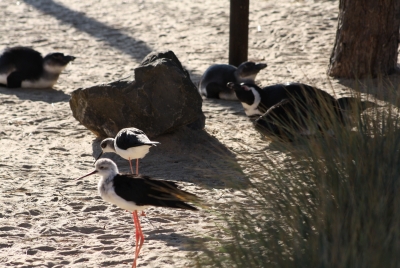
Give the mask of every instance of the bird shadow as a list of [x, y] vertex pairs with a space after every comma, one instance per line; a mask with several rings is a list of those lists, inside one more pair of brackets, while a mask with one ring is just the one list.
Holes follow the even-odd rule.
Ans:
[[[151, 148], [149, 153], [144, 158], [139, 160], [139, 174], [146, 175], [161, 179], [191, 183], [207, 188], [219, 189], [223, 188], [246, 189], [250, 184], [248, 177], [244, 174], [234, 154], [214, 137], [210, 135], [204, 130], [193, 130], [187, 127], [183, 127], [171, 133], [165, 134], [153, 140], [160, 142], [158, 146]], [[130, 167], [128, 161], [113, 153], [106, 153], [103, 157], [111, 158], [117, 165], [121, 173], [130, 173]], [[97, 158], [101, 151], [100, 144], [101, 140], [97, 138], [92, 142], [93, 158]]]
[[39, 101], [43, 101], [49, 103], [64, 102], [68, 102], [71, 96], [67, 94], [60, 90], [52, 89], [39, 89], [17, 88], [12, 89], [4, 87], [0, 87], [0, 94], [7, 95], [14, 95], [20, 99], [23, 100]]
[[201, 250], [201, 242], [206, 239], [202, 238], [192, 238], [188, 236], [177, 233], [176, 233], [174, 229], [161, 229], [157, 232], [146, 232], [146, 240], [153, 240], [164, 241], [168, 247], [173, 247], [178, 249], [182, 251], [192, 251], [196, 248]]

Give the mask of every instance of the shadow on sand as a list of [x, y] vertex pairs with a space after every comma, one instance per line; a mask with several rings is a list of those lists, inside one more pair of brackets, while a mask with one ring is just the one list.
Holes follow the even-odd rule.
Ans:
[[378, 100], [390, 103], [398, 107], [400, 103], [399, 95], [398, 93], [400, 89], [400, 74], [394, 74], [388, 76], [375, 78], [373, 79], [369, 78], [357, 80], [351, 79], [338, 79], [339, 84], [343, 85], [355, 91], [356, 92], [368, 94], [372, 96]]
[[[59, 3], [57, 3], [51, 0], [22, 0], [27, 4], [44, 13], [52, 16], [63, 23], [68, 24], [81, 31], [85, 32], [119, 50], [137, 60], [140, 61], [148, 54], [153, 50], [142, 41], [131, 37], [119, 30], [111, 27], [92, 18], [87, 17], [83, 13], [72, 10], [65, 6]], [[126, 47], [126, 43], [131, 44]], [[122, 39], [126, 41], [121, 42]]]
[[23, 100], [39, 101], [43, 101], [49, 103], [64, 102], [68, 102], [70, 98], [70, 95], [66, 94], [62, 91], [61, 90], [49, 89], [31, 89], [21, 88], [11, 89], [3, 87], [0, 87], [0, 94], [5, 95], [14, 95], [20, 99]]
[[[184, 127], [172, 133], [162, 135], [154, 140], [162, 143], [156, 147], [151, 148], [150, 152], [144, 158], [139, 161], [139, 173], [162, 179], [192, 183], [205, 188], [247, 188], [249, 184], [248, 178], [244, 175], [235, 155], [216, 139], [203, 130], [196, 131], [186, 127]], [[116, 162], [121, 172], [126, 173], [130, 173], [129, 162], [113, 153], [106, 153], [103, 157], [109, 158]], [[100, 153], [100, 139], [95, 139], [92, 144], [94, 160]]]

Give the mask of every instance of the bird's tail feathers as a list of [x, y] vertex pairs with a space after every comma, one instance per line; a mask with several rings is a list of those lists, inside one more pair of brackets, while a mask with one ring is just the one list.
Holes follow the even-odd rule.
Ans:
[[[196, 204], [200, 203], [200, 199], [196, 195], [183, 190], [177, 188], [177, 185], [173, 182], [165, 181], [161, 181], [158, 183], [162, 183], [162, 185], [154, 184], [156, 183], [148, 182], [148, 183], [152, 185], [153, 189], [156, 190], [161, 193], [164, 193], [164, 195], [155, 197], [155, 198], [164, 200], [168, 201], [172, 201], [191, 202]], [[190, 205], [184, 204], [190, 207], [189, 209], [190, 209], [194, 208]]]

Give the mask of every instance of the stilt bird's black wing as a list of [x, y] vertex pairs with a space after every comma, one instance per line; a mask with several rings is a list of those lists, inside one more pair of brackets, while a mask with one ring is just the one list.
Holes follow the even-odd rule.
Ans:
[[151, 179], [147, 176], [137, 176], [129, 174], [119, 174], [114, 177], [114, 189], [117, 195], [128, 201], [132, 201], [139, 206], [144, 206], [146, 205], [164, 207], [176, 208], [192, 210], [196, 210], [198, 209], [184, 202], [195, 201], [198, 199], [195, 195], [179, 189], [177, 184], [175, 182]]
[[155, 145], [160, 143], [158, 142], [154, 142], [149, 140], [149, 139], [143, 131], [139, 129], [133, 128], [127, 128], [120, 131], [115, 138], [116, 140], [116, 145], [120, 148], [125, 150], [129, 148], [134, 147], [145, 145]]

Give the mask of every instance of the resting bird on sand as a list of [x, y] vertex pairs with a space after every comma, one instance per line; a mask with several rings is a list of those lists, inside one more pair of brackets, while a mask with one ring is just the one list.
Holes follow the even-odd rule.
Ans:
[[231, 88], [227, 87], [227, 82], [242, 83], [248, 83], [255, 84], [255, 79], [259, 71], [267, 67], [267, 64], [261, 63], [257, 64], [253, 62], [243, 62], [236, 68], [235, 66], [226, 64], [216, 64], [212, 65], [205, 71], [200, 80], [199, 85], [199, 91], [200, 95], [204, 95], [208, 98], [216, 98], [230, 100], [237, 100], [235, 93]]
[[49, 54], [44, 57], [37, 51], [28, 47], [17, 46], [5, 49], [0, 55], [0, 84], [6, 85], [9, 88], [52, 88], [57, 81], [61, 72], [65, 69], [69, 62], [73, 61], [76, 57], [62, 54], [58, 52]]

